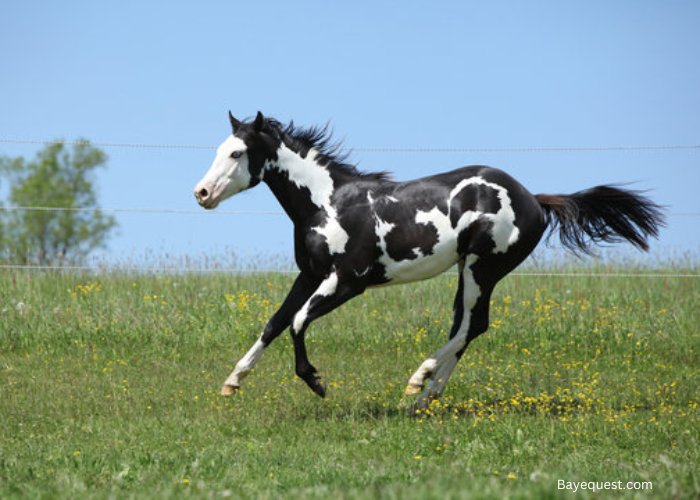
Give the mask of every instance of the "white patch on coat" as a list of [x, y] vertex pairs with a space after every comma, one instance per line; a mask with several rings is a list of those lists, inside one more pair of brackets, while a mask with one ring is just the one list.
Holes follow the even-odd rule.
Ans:
[[[249, 161], [246, 153], [247, 147], [242, 139], [231, 135], [217, 148], [217, 154], [209, 170], [195, 188], [195, 193], [205, 189], [209, 192], [206, 208], [214, 208], [224, 200], [251, 186], [251, 175], [249, 171]], [[235, 152], [240, 152], [241, 156], [237, 159], [230, 156]]]
[[381, 254], [378, 260], [385, 268], [385, 277], [393, 284], [403, 283], [431, 278], [445, 271], [455, 264], [458, 259], [457, 250], [457, 238], [450, 224], [449, 217], [441, 213], [438, 208], [434, 208], [429, 212], [418, 211], [415, 221], [422, 224], [433, 224], [437, 230], [438, 240], [431, 255], [423, 255], [418, 248], [412, 249], [416, 258], [397, 261], [389, 257], [385, 239], [387, 234], [394, 228], [395, 224], [382, 221], [375, 213], [375, 230], [378, 237]]
[[375, 226], [375, 233], [379, 239], [377, 244], [381, 251], [381, 254], [378, 261], [386, 267], [389, 263], [395, 262], [388, 256], [387, 250], [386, 237], [389, 232], [395, 227], [395, 223], [390, 223], [383, 220], [374, 212]]
[[328, 169], [318, 164], [315, 160], [317, 153], [314, 149], [310, 150], [305, 158], [290, 149], [283, 142], [277, 152], [278, 160], [268, 166], [287, 173], [290, 181], [300, 188], [307, 188], [311, 195], [311, 202], [318, 207], [325, 210], [327, 216], [325, 224], [311, 228], [324, 237], [329, 248], [331, 254], [344, 253], [349, 237], [347, 233], [339, 223], [337, 211], [331, 204], [331, 200], [334, 190], [333, 180]]
[[468, 185], [477, 184], [488, 186], [496, 191], [501, 205], [499, 210], [496, 214], [477, 211], [468, 211], [462, 214], [453, 228], [449, 211], [445, 214], [435, 207], [428, 211], [417, 211], [415, 221], [420, 224], [431, 225], [437, 230], [437, 241], [430, 254], [424, 255], [413, 250], [417, 258], [395, 261], [387, 254], [385, 241], [386, 231], [382, 234], [378, 231], [379, 243], [382, 254], [378, 261], [384, 265], [386, 278], [393, 283], [402, 283], [431, 278], [447, 270], [459, 260], [458, 247], [458, 238], [460, 233], [465, 230], [478, 219], [486, 219], [493, 222], [492, 237], [495, 246], [493, 253], [503, 253], [518, 240], [519, 230], [514, 224], [515, 216], [507, 190], [503, 187], [477, 176], [463, 179], [451, 191], [447, 206], [451, 207], [452, 200]]
[[308, 314], [312, 301], [318, 297], [323, 296], [327, 297], [332, 295], [336, 292], [338, 283], [338, 276], [336, 272], [333, 272], [322, 282], [312, 296], [308, 299], [304, 305], [295, 315], [293, 321], [293, 328], [295, 332], [299, 332], [303, 327], [308, 317]]
[[390, 195], [384, 195], [380, 194], [378, 199], [375, 200], [372, 191], [368, 191], [367, 194], [367, 198], [369, 203], [372, 208], [376, 202], [384, 200], [389, 202], [396, 203], [400, 201], [395, 197]]
[[[477, 211], [471, 211], [465, 212], [459, 220], [456, 228], [458, 232], [467, 227], [475, 219], [474, 214], [479, 218], [483, 218], [493, 222], [493, 229], [492, 238], [495, 244], [494, 253], [505, 253], [510, 246], [518, 240], [519, 230], [515, 224], [515, 214], [513, 210], [510, 198], [506, 189], [500, 185], [487, 181], [481, 177], [477, 176], [460, 181], [450, 194], [449, 202], [450, 206], [452, 201], [466, 186], [474, 184], [484, 185], [496, 190], [500, 203], [500, 207], [497, 213], [485, 213]], [[466, 216], [467, 220], [463, 221]]]
[[371, 266], [367, 266], [363, 271], [353, 270], [355, 276], [360, 277], [366, 276], [370, 271], [372, 268]]
[[329, 205], [329, 206], [324, 207], [327, 215], [327, 218], [324, 225], [311, 228], [323, 236], [325, 239], [331, 254], [340, 254], [344, 253], [349, 237], [347, 233], [342, 227], [339, 222], [335, 208]]
[[317, 154], [316, 150], [311, 149], [305, 158], [287, 147], [283, 142], [277, 152], [278, 158], [274, 165], [279, 169], [288, 173], [289, 180], [301, 188], [306, 188], [310, 191], [312, 203], [319, 207], [325, 207], [331, 204], [331, 197], [334, 191], [333, 181], [329, 171], [315, 161]]

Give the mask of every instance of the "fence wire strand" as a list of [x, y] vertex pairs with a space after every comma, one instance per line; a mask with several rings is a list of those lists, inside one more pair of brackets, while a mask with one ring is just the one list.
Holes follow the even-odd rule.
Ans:
[[67, 212], [91, 212], [114, 213], [133, 213], [156, 214], [195, 215], [207, 215], [211, 214], [216, 215], [285, 215], [284, 211], [231, 211], [205, 210], [201, 209], [197, 210], [166, 209], [152, 208], [113, 208], [91, 207], [58, 207], [36, 206], [0, 206], [0, 210], [11, 211], [44, 211]]
[[[0, 210], [5, 211], [42, 211], [59, 212], [124, 213], [163, 214], [188, 215], [270, 215], [279, 216], [286, 214], [282, 211], [234, 211], [212, 210], [193, 210], [171, 209], [147, 208], [113, 208], [91, 207], [59, 207], [37, 206], [0, 206]], [[663, 215], [673, 217], [700, 217], [700, 212], [668, 212]]]
[[[700, 144], [680, 144], [676, 145], [567, 146], [483, 147], [340, 147], [344, 151], [375, 153], [511, 153], [566, 152], [617, 152], [700, 150]], [[93, 272], [182, 273], [211, 273], [254, 274], [271, 273], [296, 274], [298, 271], [224, 269], [212, 268], [113, 266], [45, 265], [0, 264], [0, 269], [4, 270]], [[284, 215], [283, 211], [213, 211], [146, 208], [57, 207], [38, 206], [0, 206], [0, 210], [9, 211], [97, 212], [112, 213], [167, 214], [186, 215]], [[105, 148], [126, 149], [189, 150], [194, 151], [215, 150], [216, 146], [207, 145], [105, 142], [33, 139], [21, 138], [0, 138], [0, 144], [35, 145], [49, 145], [62, 144], [70, 146], [81, 146], [88, 145]], [[635, 278], [700, 278], [700, 274], [674, 273], [601, 273], [597, 272], [583, 273], [549, 272], [514, 272], [510, 276], [527, 277]], [[700, 217], [700, 212], [668, 212], [666, 216], [679, 217]]]
[[[21, 264], [0, 264], [0, 269], [20, 271], [65, 271], [121, 273], [148, 273], [181, 274], [193, 273], [200, 274], [228, 274], [239, 275], [262, 274], [298, 274], [297, 270], [261, 269], [252, 270], [229, 268], [167, 267], [152, 267], [109, 265], [92, 266], [70, 265], [43, 265]], [[527, 271], [510, 273], [509, 276], [522, 277], [563, 277], [586, 278], [700, 278], [700, 274], [684, 273], [658, 273], [654, 272], [638, 273], [567, 272]], [[447, 272], [443, 274], [458, 276], [457, 272]]]
[[[339, 147], [341, 151], [376, 153], [527, 153], [550, 152], [624, 152], [649, 151], [700, 150], [700, 144], [678, 144], [676, 145], [628, 145], [606, 146], [532, 146], [496, 147], [355, 147]], [[49, 145], [62, 144], [72, 146], [80, 146], [89, 145], [97, 147], [121, 149], [153, 149], [176, 150], [215, 150], [218, 146], [183, 144], [134, 143], [51, 140], [16, 138], [0, 138], [0, 143], [5, 144], [30, 145]]]

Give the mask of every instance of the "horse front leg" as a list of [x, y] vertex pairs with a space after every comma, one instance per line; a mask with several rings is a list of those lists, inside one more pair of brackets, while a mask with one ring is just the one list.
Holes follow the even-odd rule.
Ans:
[[291, 330], [295, 355], [295, 372], [319, 397], [325, 397], [325, 386], [315, 367], [309, 362], [305, 344], [305, 332], [312, 321], [330, 312], [350, 299], [363, 292], [365, 288], [363, 285], [348, 283], [339, 283], [339, 278], [336, 272], [332, 272], [319, 286], [295, 316], [291, 326]]
[[268, 322], [259, 338], [246, 354], [239, 360], [234, 369], [222, 386], [221, 394], [227, 396], [234, 394], [240, 387], [241, 382], [252, 370], [255, 365], [271, 342], [281, 334], [291, 323], [292, 319], [317, 288], [317, 283], [302, 273], [296, 279], [289, 293], [279, 309]]

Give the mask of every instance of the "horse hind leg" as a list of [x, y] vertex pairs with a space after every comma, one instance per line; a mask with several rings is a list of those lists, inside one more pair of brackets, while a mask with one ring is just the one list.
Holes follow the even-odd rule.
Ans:
[[419, 399], [418, 404], [419, 407], [428, 404], [430, 400], [440, 396], [446, 384], [454, 369], [463, 355], [471, 341], [487, 330], [489, 325], [489, 310], [491, 291], [485, 291], [482, 287], [482, 293], [477, 302], [470, 312], [469, 324], [467, 330], [466, 338], [462, 343], [462, 347], [437, 370], [429, 387]]
[[460, 266], [460, 279], [454, 307], [454, 321], [451, 331], [449, 342], [432, 356], [426, 360], [410, 379], [405, 394], [414, 395], [423, 392], [415, 404], [416, 408], [427, 407], [431, 400], [439, 397], [458, 362], [470, 341], [488, 328], [488, 309], [492, 287], [478, 284], [475, 279], [472, 267], [478, 260], [478, 256], [470, 254]]
[[[425, 382], [431, 379], [435, 374], [437, 363], [437, 354], [424, 362], [420, 367], [411, 377], [405, 390], [405, 395], [415, 395], [424, 390]], [[463, 297], [464, 289], [464, 271], [465, 261], [463, 258], [458, 264], [458, 289], [455, 296], [453, 308], [453, 321], [449, 338], [452, 339], [456, 334], [458, 329], [462, 322], [464, 311], [464, 301]]]

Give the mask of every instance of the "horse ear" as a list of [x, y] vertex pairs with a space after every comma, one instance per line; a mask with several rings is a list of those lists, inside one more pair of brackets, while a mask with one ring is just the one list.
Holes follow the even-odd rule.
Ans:
[[262, 129], [264, 122], [264, 118], [261, 112], [259, 110], [254, 121], [252, 125], [255, 132], [260, 132]]
[[234, 133], [235, 133], [237, 128], [238, 129], [241, 125], [241, 121], [237, 120], [232, 114], [229, 110], [229, 117], [232, 128]]

